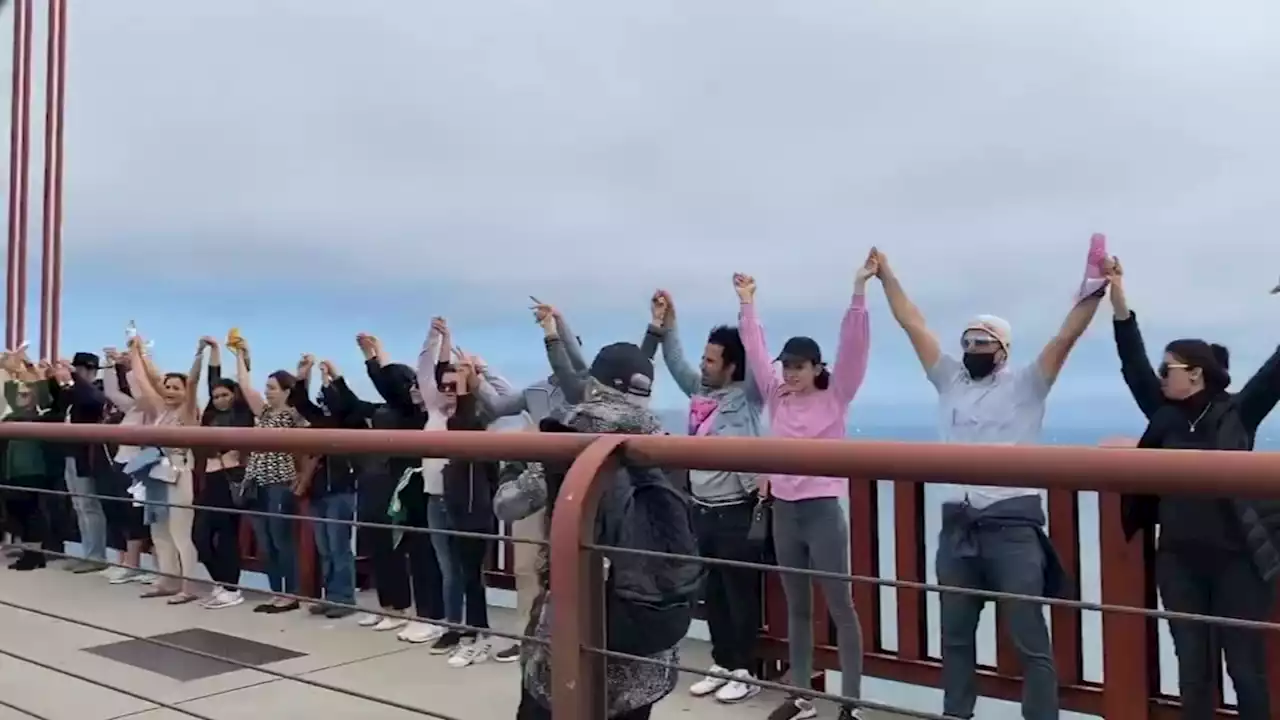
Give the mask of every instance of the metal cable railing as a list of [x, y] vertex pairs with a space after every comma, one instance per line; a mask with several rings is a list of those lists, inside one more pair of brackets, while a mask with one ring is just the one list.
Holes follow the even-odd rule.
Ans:
[[[1280, 623], [1249, 620], [1003, 592], [829, 572], [805, 568], [791, 568], [768, 564], [583, 543], [583, 550], [609, 555], [630, 555], [662, 559], [699, 562], [708, 565], [803, 576], [925, 592], [965, 594], [991, 600], [1014, 601], [1091, 611], [1116, 613], [1172, 620], [1180, 620], [1259, 630], [1280, 630]], [[238, 515], [266, 517], [296, 521], [455, 536], [490, 540], [523, 542], [544, 547], [550, 544], [544, 540], [524, 540], [501, 535], [427, 528], [233, 508], [142, 500], [113, 496], [0, 484], [0, 491], [29, 492], [51, 496], [91, 498], [101, 501], [132, 503]], [[735, 681], [812, 700], [822, 700], [927, 720], [954, 720], [947, 716], [750, 677], [743, 677], [585, 645], [583, 649], [609, 658], [667, 667], [681, 672]], [[137, 640], [175, 651], [216, 660], [285, 680], [295, 680], [304, 684], [431, 717], [451, 718], [433, 711], [291, 675], [212, 654], [0, 599], [0, 606], [20, 610]], [[548, 641], [534, 637], [437, 619], [425, 618], [409, 613], [380, 609], [378, 615], [404, 621], [427, 622], [462, 633], [478, 633], [520, 642], [547, 645]], [[312, 602], [318, 599], [300, 594], [268, 590], [237, 584], [221, 584], [223, 588], [300, 602]], [[179, 581], [212, 582], [200, 577], [147, 570], [157, 577]], [[40, 549], [42, 555], [63, 559], [81, 559], [74, 554]], [[361, 611], [366, 609], [357, 605], [323, 600], [326, 606]], [[136, 569], [119, 562], [102, 561], [103, 566]]]
[[[945, 592], [1080, 611], [1209, 623], [1253, 630], [1273, 630], [1278, 623], [1159, 610], [1104, 600], [1108, 597], [1138, 602], [1137, 586], [1121, 576], [1100, 603], [928, 584], [898, 549], [898, 563], [907, 562], [907, 580], [886, 579], [867, 574], [868, 561], [855, 562], [855, 575], [711, 558], [693, 558], [638, 549], [610, 547], [591, 540], [595, 497], [619, 461], [662, 467], [895, 478], [895, 489], [943, 476], [952, 482], [1090, 490], [1148, 492], [1266, 495], [1277, 459], [1242, 453], [1185, 453], [1067, 448], [980, 448], [880, 443], [597, 436], [411, 432], [372, 433], [314, 430], [248, 430], [48, 426], [0, 428], [0, 436], [69, 441], [104, 440], [171, 447], [241, 447], [247, 450], [397, 454], [489, 460], [507, 457], [574, 462], [559, 496], [550, 542], [531, 541], [549, 551], [556, 602], [552, 614], [553, 703], [558, 717], [592, 720], [598, 713], [591, 710], [602, 689], [578, 656], [667, 665], [675, 670], [705, 676], [716, 673], [605, 649], [597, 613], [577, 603], [596, 603], [602, 588], [582, 553], [696, 560], [707, 564], [769, 572], [787, 572], [868, 587], [886, 587], [917, 594]], [[1159, 697], [1136, 686], [1142, 676], [1128, 671], [1110, 644], [1104, 659], [1106, 679], [1102, 685], [1074, 682], [1076, 707], [1136, 707], [1120, 696], [1138, 691], [1143, 706]], [[522, 542], [521, 538], [224, 507], [144, 501], [140, 503], [251, 516], [274, 516], [301, 523], [325, 523]], [[740, 681], [801, 696], [926, 718], [942, 717], [772, 682], [735, 677]], [[1138, 624], [1121, 631], [1106, 625], [1103, 633], [1129, 652], [1141, 652]], [[534, 643], [538, 639], [476, 628], [494, 636]], [[1002, 645], [999, 680], [1017, 682], [1006, 666]], [[937, 663], [915, 649], [905, 663]], [[912, 622], [923, 622], [915, 599], [905, 611]], [[94, 494], [99, 501], [135, 503], [134, 499]], [[1061, 649], [1079, 659], [1078, 637]], [[426, 620], [465, 633], [470, 626]], [[265, 593], [302, 602], [307, 597], [284, 593]], [[1113, 689], [1112, 668], [1127, 680]], [[75, 493], [41, 488], [36, 492], [67, 496]], [[1129, 572], [1138, 570], [1131, 556], [1121, 564]], [[1200, 479], [1211, 475], [1222, 480], [1208, 487]], [[878, 662], [884, 662], [886, 650], [874, 649]], [[402, 620], [425, 620], [402, 613]], [[203, 581], [171, 574], [172, 579]]]

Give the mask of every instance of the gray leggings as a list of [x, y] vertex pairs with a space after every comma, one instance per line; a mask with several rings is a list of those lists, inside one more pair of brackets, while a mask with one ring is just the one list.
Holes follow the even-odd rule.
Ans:
[[[797, 686], [808, 687], [813, 667], [812, 580], [819, 584], [838, 633], [838, 652], [842, 675], [841, 695], [860, 700], [862, 672], [862, 640], [858, 618], [852, 599], [852, 588], [849, 582], [782, 573], [781, 580], [787, 601], [789, 655], [792, 681]], [[779, 566], [809, 569], [849, 575], [849, 526], [837, 498], [815, 498], [795, 501], [775, 500], [772, 505], [774, 544]]]

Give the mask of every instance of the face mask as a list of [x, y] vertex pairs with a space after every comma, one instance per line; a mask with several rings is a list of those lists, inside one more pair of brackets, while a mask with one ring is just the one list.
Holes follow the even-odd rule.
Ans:
[[963, 357], [963, 364], [970, 377], [975, 380], [981, 380], [992, 374], [996, 366], [996, 358], [994, 353], [965, 353]]

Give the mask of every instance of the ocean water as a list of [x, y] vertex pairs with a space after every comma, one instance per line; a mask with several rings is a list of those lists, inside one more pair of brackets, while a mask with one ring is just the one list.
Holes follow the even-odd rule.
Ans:
[[[1098, 494], [1084, 491], [1078, 495], [1081, 547], [1078, 583], [1083, 601], [1101, 602]], [[941, 691], [868, 678], [864, 684], [864, 698], [927, 712], [941, 712]], [[895, 579], [895, 538], [892, 531], [893, 485], [888, 480], [878, 482], [879, 532], [879, 558], [882, 577]], [[1107, 428], [1046, 428], [1042, 436], [1043, 444], [1097, 446], [1103, 439], [1116, 436], [1137, 437], [1142, 429], [1130, 426]], [[926, 573], [928, 583], [936, 583], [934, 557], [943, 499], [950, 497], [951, 485], [931, 484], [925, 490]], [[1085, 611], [1081, 618], [1084, 681], [1102, 682], [1101, 614]], [[923, 425], [867, 425], [850, 427], [849, 438], [857, 439], [931, 442], [937, 439], [937, 429]], [[1166, 621], [1159, 621], [1160, 683], [1163, 693], [1177, 696], [1176, 661]], [[888, 651], [897, 649], [896, 592], [889, 588], [880, 588], [882, 643]], [[978, 629], [978, 662], [993, 666], [996, 660], [994, 611], [989, 604]], [[1017, 703], [982, 699], [975, 715], [993, 720], [1016, 720], [1021, 717]], [[931, 656], [940, 657], [937, 593], [927, 595], [928, 650]], [[1258, 450], [1280, 450], [1280, 433], [1263, 431], [1258, 437]], [[660, 413], [671, 432], [684, 434], [684, 415], [680, 412]], [[1224, 672], [1224, 693], [1228, 702], [1235, 702], [1234, 690]], [[831, 682], [838, 688], [838, 673], [832, 673]], [[1064, 712], [1063, 717], [1092, 717]]]

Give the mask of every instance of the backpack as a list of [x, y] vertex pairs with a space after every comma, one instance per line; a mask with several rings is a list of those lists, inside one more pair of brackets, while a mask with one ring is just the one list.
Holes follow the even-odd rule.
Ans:
[[[681, 560], [626, 554], [614, 554], [609, 557], [605, 602], [608, 649], [640, 656], [650, 656], [675, 646], [687, 633], [693, 618], [706, 567], [698, 560]], [[699, 555], [691, 500], [673, 486], [662, 469], [625, 467], [618, 471], [616, 485], [608, 499], [607, 516], [602, 518], [605, 525], [604, 544], [631, 549], [695, 556]]]

